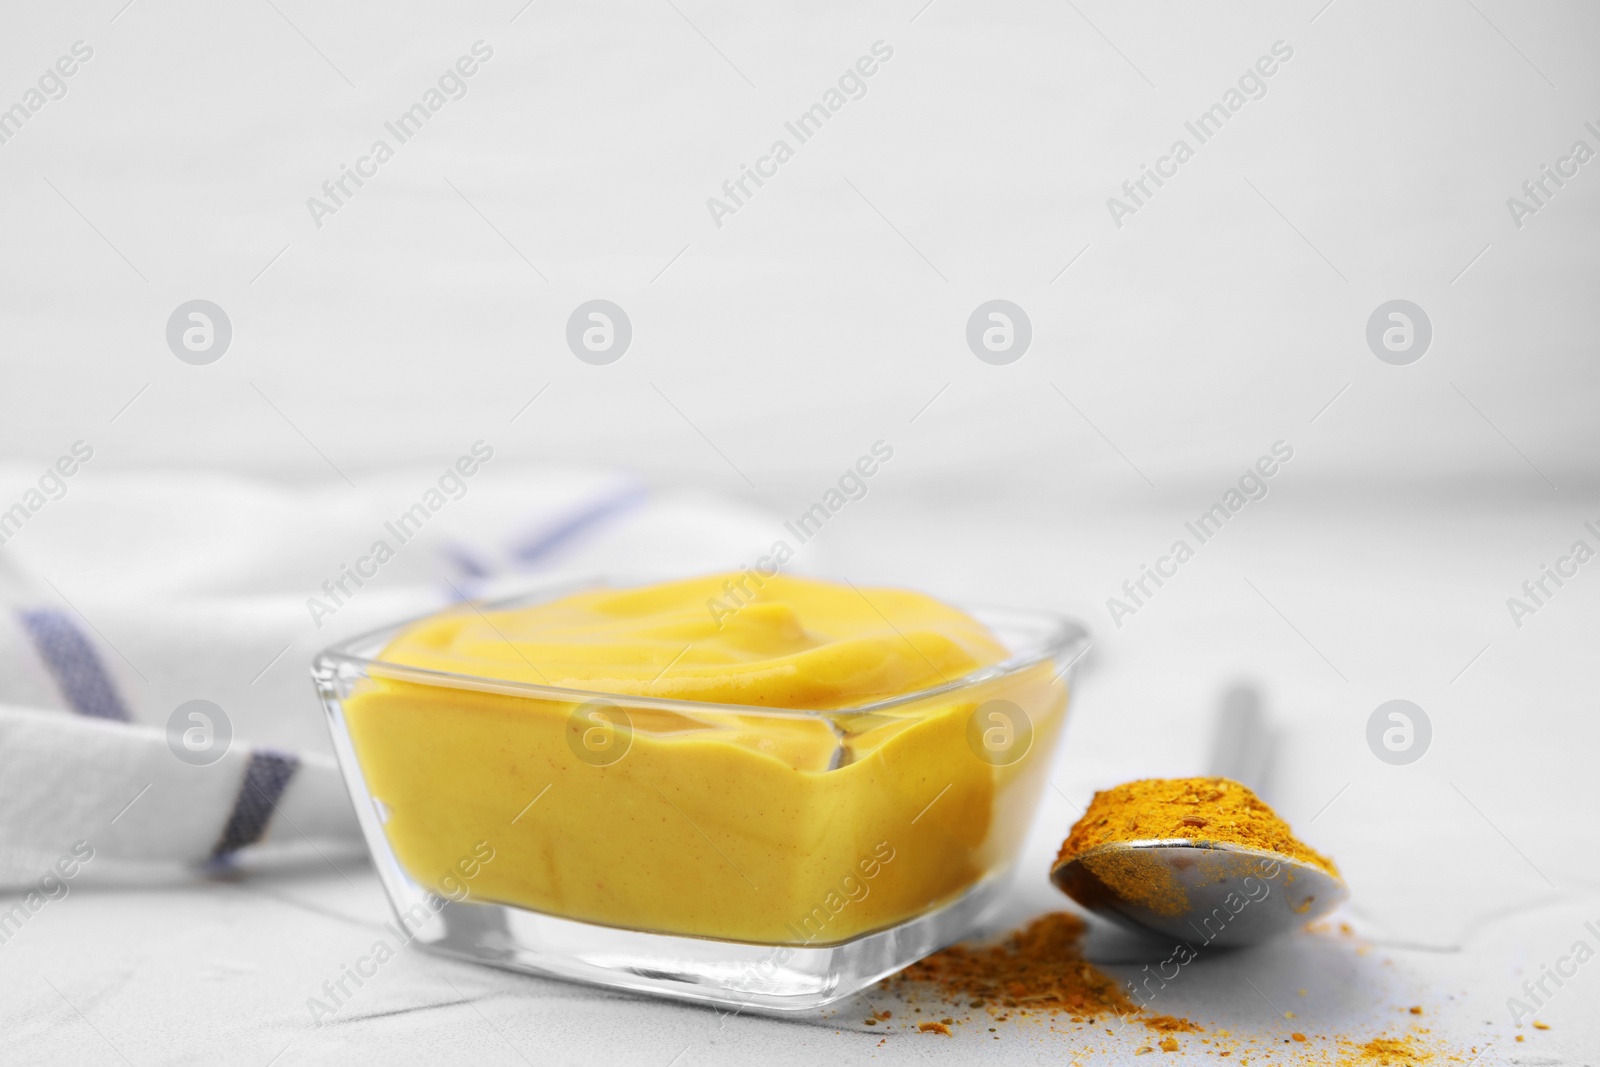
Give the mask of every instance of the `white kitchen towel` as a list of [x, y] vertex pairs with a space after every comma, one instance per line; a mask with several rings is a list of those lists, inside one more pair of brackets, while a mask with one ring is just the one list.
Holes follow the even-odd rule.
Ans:
[[70, 867], [75, 877], [149, 880], [202, 866], [295, 857], [332, 862], [362, 847], [307, 668], [314, 653], [340, 639], [450, 603], [588, 575], [684, 575], [749, 564], [782, 533], [779, 519], [703, 495], [653, 492], [618, 472], [502, 465], [466, 450], [449, 464], [297, 487], [207, 472], [103, 473], [86, 465], [70, 478], [41, 478], [38, 469], [0, 465], [0, 887], [41, 887]]

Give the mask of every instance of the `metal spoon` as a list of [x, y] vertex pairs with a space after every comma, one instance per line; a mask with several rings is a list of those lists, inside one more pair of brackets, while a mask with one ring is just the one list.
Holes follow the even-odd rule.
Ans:
[[[1215, 842], [1174, 839], [1107, 843], [1055, 867], [1051, 881], [1081, 905], [1132, 928], [1215, 945], [1251, 945], [1306, 924], [1330, 912], [1349, 895], [1344, 882], [1318, 867], [1277, 853]], [[1223, 693], [1216, 722], [1209, 774], [1242, 782], [1260, 795], [1268, 794], [1278, 732], [1264, 713], [1259, 689], [1250, 681], [1240, 681]], [[1095, 873], [1096, 868], [1118, 885], [1143, 887], [1141, 895], [1157, 906], [1129, 899]]]
[[[1328, 913], [1349, 895], [1345, 883], [1317, 866], [1269, 851], [1213, 842], [1171, 839], [1107, 843], [1061, 863], [1052, 870], [1051, 881], [1082, 906], [1136, 930], [1151, 931], [1198, 945], [1234, 946], [1257, 943], [1301, 926]], [[1106, 883], [1107, 877], [1115, 884], [1154, 887], [1135, 901]]]

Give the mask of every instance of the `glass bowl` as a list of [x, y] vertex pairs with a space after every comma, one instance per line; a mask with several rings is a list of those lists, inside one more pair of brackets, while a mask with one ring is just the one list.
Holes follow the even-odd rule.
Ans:
[[[840, 999], [965, 935], [1000, 897], [1044, 786], [1066, 710], [1072, 668], [1089, 646], [1085, 628], [1067, 619], [1031, 611], [968, 608], [1012, 653], [1005, 661], [933, 687], [841, 711], [804, 711], [609, 694], [448, 673], [383, 662], [382, 652], [413, 619], [346, 641], [317, 655], [312, 670], [363, 833], [406, 940], [439, 952], [511, 969], [759, 1011], [805, 1011]], [[482, 605], [492, 610], [514, 608], [578, 591], [571, 586]], [[481, 612], [466, 603], [448, 612]]]

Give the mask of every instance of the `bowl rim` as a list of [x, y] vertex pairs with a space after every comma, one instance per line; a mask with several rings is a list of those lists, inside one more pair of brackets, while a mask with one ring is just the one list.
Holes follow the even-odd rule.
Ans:
[[600, 576], [542, 585], [488, 601], [469, 598], [354, 635], [325, 648], [312, 658], [312, 674], [319, 684], [331, 683], [341, 666], [360, 668], [364, 674], [377, 667], [382, 676], [444, 688], [466, 689], [578, 704], [602, 702], [623, 707], [651, 707], [691, 714], [713, 712], [747, 716], [772, 716], [790, 718], [852, 717], [885, 712], [909, 704], [964, 690], [1022, 672], [1050, 660], [1065, 659], [1054, 679], [1067, 679], [1092, 646], [1089, 628], [1073, 617], [1039, 609], [956, 604], [982, 622], [1001, 614], [1028, 620], [1044, 628], [1036, 647], [942, 683], [868, 703], [833, 709], [806, 709], [713, 702], [573, 688], [408, 666], [353, 651], [383, 638], [385, 644], [403, 629], [439, 615], [469, 607], [480, 614], [536, 599], [545, 600], [585, 589], [630, 587]]

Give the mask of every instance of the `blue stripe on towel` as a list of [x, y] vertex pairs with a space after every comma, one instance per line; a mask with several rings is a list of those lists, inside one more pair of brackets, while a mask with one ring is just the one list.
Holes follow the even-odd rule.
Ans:
[[127, 722], [131, 717], [95, 648], [66, 613], [52, 609], [19, 610], [18, 615], [46, 666], [71, 707], [82, 715]]
[[225, 826], [212, 854], [213, 859], [223, 859], [242, 848], [256, 843], [264, 836], [279, 801], [300, 764], [298, 756], [267, 750], [257, 750], [252, 752], [237, 796]]
[[581, 533], [613, 516], [627, 512], [644, 501], [648, 493], [644, 486], [631, 485], [620, 492], [572, 515], [563, 521], [513, 546], [510, 551], [518, 561], [525, 564], [538, 562]]

